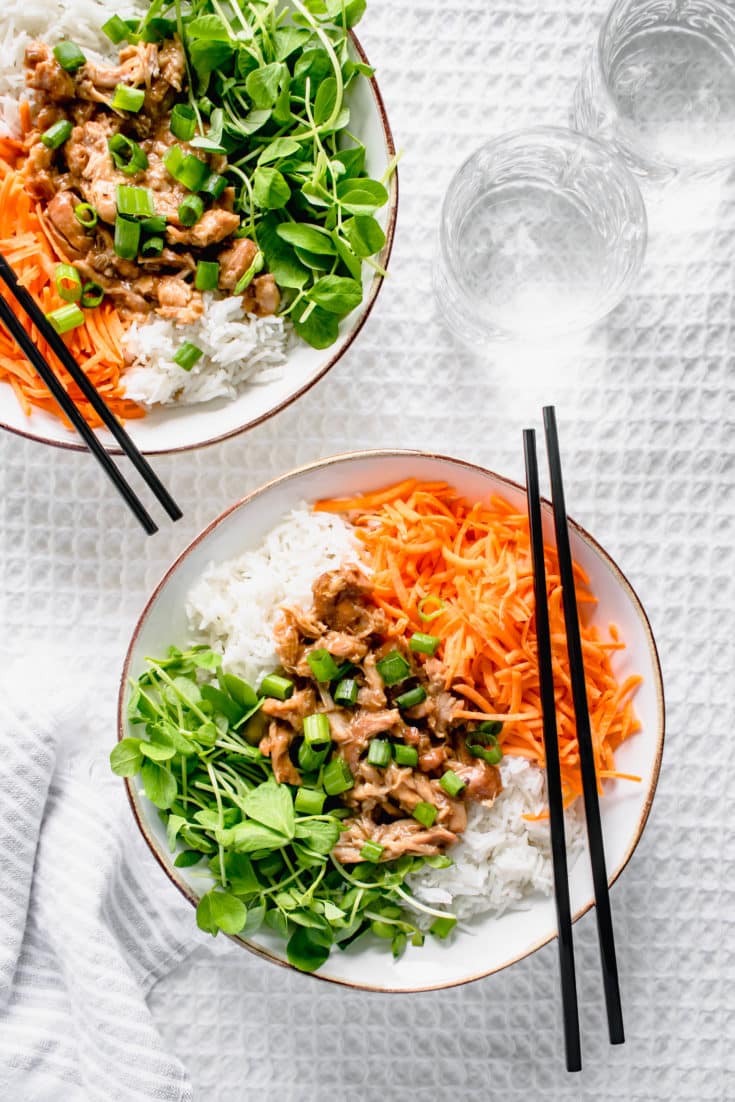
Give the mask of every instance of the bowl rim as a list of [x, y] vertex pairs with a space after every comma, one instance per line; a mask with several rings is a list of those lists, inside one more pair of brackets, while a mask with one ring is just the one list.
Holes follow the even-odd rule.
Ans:
[[[140, 447], [141, 453], [148, 456], [172, 455], [206, 448], [237, 436], [262, 424], [298, 400], [322, 379], [350, 348], [368, 319], [385, 279], [383, 274], [376, 271], [356, 322], [338, 343], [334, 352], [300, 388], [283, 399], [270, 409], [237, 427], [199, 442], [160, 448]], [[388, 161], [393, 167], [389, 184], [388, 219], [385, 231], [385, 242], [380, 255], [381, 267], [387, 271], [394, 243], [399, 197], [399, 186], [395, 144], [384, 101], [376, 76], [372, 74], [368, 79], [381, 125]], [[53, 439], [33, 429], [0, 421], [0, 429], [36, 443], [70, 451], [87, 452], [86, 445], [73, 437], [67, 440]], [[354, 31], [350, 29], [348, 34], [361, 61], [365, 64], [370, 64], [367, 55]], [[105, 450], [111, 455], [123, 455], [122, 449], [117, 444], [104, 444]]]
[[[190, 553], [232, 514], [275, 487], [307, 472], [319, 470], [348, 461], [398, 457], [427, 458], [490, 476], [510, 489], [526, 494], [526, 488], [520, 483], [479, 464], [440, 453], [415, 449], [373, 449], [339, 453], [302, 465], [265, 482], [222, 511], [192, 539], [165, 571], [147, 600], [136, 622], [125, 657], [119, 683], [117, 715], [117, 742], [125, 737], [124, 702], [133, 650], [152, 606], [167, 583]], [[653, 665], [658, 721], [655, 757], [645, 801], [631, 842], [621, 862], [608, 876], [609, 887], [614, 884], [628, 864], [640, 841], [650, 813], [659, 780], [664, 745], [666, 720], [663, 681], [659, 654], [648, 616], [633, 586], [612, 557], [585, 528], [569, 517], [569, 523], [579, 537], [597, 553], [626, 592], [643, 627]], [[394, 987], [361, 983], [318, 973], [303, 973], [315, 979], [354, 989], [385, 994], [413, 994], [462, 986], [500, 972], [535, 953], [557, 937], [556, 932], [540, 939], [525, 951], [492, 968], [453, 981], [407, 987]], [[133, 778], [125, 777], [124, 781], [129, 805], [139, 830], [153, 856], [170, 881], [195, 908], [200, 900], [183, 878], [178, 877], [174, 868], [163, 860], [138, 810], [133, 790]], [[288, 962], [238, 935], [226, 935], [241, 947], [266, 960], [292, 971], [298, 971]], [[596, 904], [593, 898], [572, 915], [574, 924]], [[548, 499], [542, 497], [542, 504], [550, 505]]]

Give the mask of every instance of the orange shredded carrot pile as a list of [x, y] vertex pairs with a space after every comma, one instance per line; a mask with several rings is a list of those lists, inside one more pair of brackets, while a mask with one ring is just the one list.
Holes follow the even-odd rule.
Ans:
[[[14, 269], [22, 285], [26, 287], [46, 313], [65, 304], [56, 291], [54, 276], [57, 261], [69, 262], [50, 242], [44, 231], [44, 217], [41, 209], [28, 194], [19, 165], [24, 153], [23, 144], [3, 137], [0, 141], [0, 251]], [[63, 338], [73, 355], [112, 411], [123, 419], [142, 417], [145, 411], [123, 395], [122, 374], [125, 366], [122, 345], [125, 327], [115, 308], [107, 301], [85, 313], [85, 324], [65, 334]], [[25, 414], [29, 416], [34, 406], [48, 411], [68, 423], [32, 367], [4, 329], [0, 326], [0, 380], [10, 383]], [[100, 426], [99, 418], [9, 293], [3, 288], [2, 292], [57, 375], [69, 395], [91, 426]]]
[[[351, 500], [318, 501], [316, 510], [350, 514], [373, 571], [373, 600], [391, 618], [396, 635], [428, 632], [442, 639], [437, 651], [446, 671], [446, 687], [467, 702], [455, 715], [470, 722], [497, 718], [504, 723], [499, 738], [504, 754], [520, 756], [545, 766], [540, 696], [537, 670], [532, 563], [527, 517], [499, 496], [471, 505], [446, 483], [423, 483], [415, 479]], [[619, 684], [611, 667], [611, 654], [625, 647], [614, 625], [605, 641], [585, 613], [596, 602], [583, 569], [574, 563], [592, 733], [598, 779], [613, 777], [640, 780], [615, 771], [615, 749], [641, 727], [633, 711], [632, 697], [642, 678], [633, 675]], [[547, 546], [545, 556], [563, 792], [567, 807], [582, 793], [577, 737], [569, 671], [558, 562], [555, 549]]]

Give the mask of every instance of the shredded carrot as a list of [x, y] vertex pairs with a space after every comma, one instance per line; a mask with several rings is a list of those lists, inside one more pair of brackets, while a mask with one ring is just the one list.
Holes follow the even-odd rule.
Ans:
[[[45, 220], [39, 205], [35, 205], [27, 190], [21, 166], [25, 151], [21, 142], [3, 137], [0, 141], [0, 250], [14, 269], [20, 282], [34, 297], [46, 314], [64, 304], [55, 287], [54, 274], [57, 260], [67, 261], [45, 232]], [[121, 419], [144, 417], [144, 410], [124, 396], [122, 377], [125, 366], [121, 341], [126, 327], [113, 306], [105, 300], [99, 307], [85, 311], [85, 324], [69, 332], [64, 339], [74, 357], [103, 396], [108, 407]], [[6, 331], [0, 326], [0, 380], [10, 384], [25, 414], [30, 415], [33, 407], [44, 409], [67, 423], [60, 410], [37, 375]], [[98, 416], [39, 336], [12, 296], [4, 290], [10, 304], [88, 423], [95, 428], [101, 424]], [[28, 111], [21, 109], [21, 124], [25, 132], [31, 127]]]
[[[392, 632], [409, 637], [414, 631], [429, 632], [442, 640], [436, 653], [444, 665], [446, 687], [467, 700], [467, 707], [455, 710], [455, 717], [470, 721], [500, 719], [504, 725], [499, 737], [504, 753], [545, 764], [538, 676], [532, 565], [527, 518], [501, 497], [470, 505], [449, 484], [408, 481], [348, 500], [320, 500], [315, 509], [336, 513], [350, 513], [373, 572], [374, 599], [392, 623]], [[611, 625], [606, 639], [589, 620], [595, 598], [583, 568], [574, 563], [594, 752], [598, 778], [640, 779], [615, 770], [614, 750], [641, 727], [632, 708], [632, 697], [642, 679], [632, 676], [619, 683], [611, 667], [611, 655], [623, 646], [618, 629]], [[554, 547], [544, 547], [555, 682], [560, 759], [565, 806], [569, 806], [582, 792], [558, 561]]]

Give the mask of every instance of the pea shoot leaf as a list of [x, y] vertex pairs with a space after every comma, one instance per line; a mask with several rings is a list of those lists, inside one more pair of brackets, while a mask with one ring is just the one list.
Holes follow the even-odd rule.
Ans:
[[252, 102], [254, 107], [259, 109], [270, 108], [275, 104], [280, 86], [286, 68], [281, 62], [273, 62], [250, 73], [245, 82], [246, 91]]
[[385, 233], [376, 219], [370, 216], [355, 216], [343, 223], [342, 230], [356, 256], [360, 258], [364, 258], [379, 253], [385, 243]]
[[199, 928], [216, 936], [220, 930], [227, 934], [233, 935], [239, 933], [245, 926], [247, 915], [247, 910], [243, 902], [232, 894], [216, 889], [212, 889], [201, 898], [197, 907], [196, 918]]
[[[300, 151], [301, 147], [300, 143], [292, 138], [285, 137], [281, 138], [277, 138], [264, 148], [258, 159], [258, 164], [268, 164], [275, 161], [287, 158]], [[282, 163], [281, 171], [284, 167]]]
[[313, 110], [313, 116], [315, 124], [319, 126], [325, 123], [330, 117], [337, 103], [337, 84], [334, 76], [321, 81], [314, 101]]
[[155, 806], [163, 810], [168, 809], [174, 801], [177, 791], [177, 783], [170, 770], [152, 760], [148, 759], [143, 762], [140, 772], [141, 778], [146, 796]]
[[193, 849], [187, 849], [180, 852], [176, 857], [174, 861], [174, 866], [178, 868], [186, 868], [191, 867], [199, 863], [203, 858], [203, 854]]
[[110, 764], [113, 772], [117, 775], [123, 777], [132, 776], [139, 772], [143, 762], [143, 758], [140, 749], [141, 741], [133, 738], [124, 738], [114, 747], [110, 754]]
[[295, 223], [288, 222], [279, 224], [276, 230], [279, 237], [288, 243], [318, 255], [335, 256], [337, 251], [335, 244], [329, 232], [318, 227], [304, 223]]
[[252, 184], [254, 201], [261, 209], [268, 210], [280, 209], [287, 204], [291, 196], [291, 191], [283, 175], [276, 169], [268, 166], [259, 166], [254, 172]]
[[175, 748], [170, 744], [167, 745], [159, 743], [141, 741], [140, 746], [140, 753], [146, 757], [154, 761], [167, 761], [174, 757], [176, 752]]
[[299, 318], [294, 318], [294, 327], [297, 333], [313, 347], [323, 349], [332, 345], [338, 337], [339, 331], [339, 320], [337, 316], [320, 308], [316, 307], [304, 321]]
[[252, 820], [247, 820], [231, 828], [215, 831], [215, 837], [218, 843], [239, 853], [251, 853], [279, 849], [288, 843], [289, 838], [279, 832]]
[[244, 710], [249, 710], [258, 704], [259, 698], [253, 687], [236, 675], [231, 673], [220, 673], [219, 678], [224, 689]]
[[370, 215], [388, 201], [388, 193], [385, 187], [377, 181], [366, 178], [340, 180], [337, 185], [337, 195], [344, 209], [353, 214], [360, 215]]
[[298, 927], [289, 939], [287, 946], [287, 956], [290, 963], [301, 971], [312, 972], [319, 968], [328, 958], [332, 943], [332, 938], [330, 934], [323, 930]]
[[270, 780], [255, 788], [247, 795], [244, 805], [245, 811], [249, 818], [278, 832], [289, 839], [294, 836], [295, 820], [293, 801], [289, 788], [274, 781]]
[[167, 841], [171, 852], [175, 852], [177, 835], [182, 826], [186, 825], [187, 820], [183, 817], [175, 814], [170, 814], [166, 825], [167, 833]]
[[324, 310], [341, 317], [345, 316], [358, 306], [362, 300], [362, 285], [355, 280], [332, 275], [328, 275], [319, 279], [307, 293], [309, 300], [315, 303]]
[[295, 828], [295, 837], [302, 840], [309, 849], [319, 854], [325, 855], [329, 854], [338, 841], [341, 833], [339, 822], [335, 820], [310, 820], [298, 821]]

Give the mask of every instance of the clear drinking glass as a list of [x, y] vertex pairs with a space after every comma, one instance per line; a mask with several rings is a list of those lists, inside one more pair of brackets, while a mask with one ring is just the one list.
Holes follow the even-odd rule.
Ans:
[[545, 127], [506, 134], [478, 148], [457, 171], [446, 194], [441, 215], [439, 254], [434, 271], [434, 289], [442, 313], [456, 334], [473, 345], [491, 340], [534, 341], [587, 328], [606, 314], [622, 299], [638, 273], [645, 253], [647, 230], [645, 210], [637, 184], [619, 157], [591, 138], [560, 128]]
[[613, 144], [636, 173], [655, 182], [676, 177], [686, 178], [709, 174], [735, 163], [735, 3], [731, 0], [616, 0], [604, 21], [593, 54], [576, 91], [572, 115], [574, 127]]

